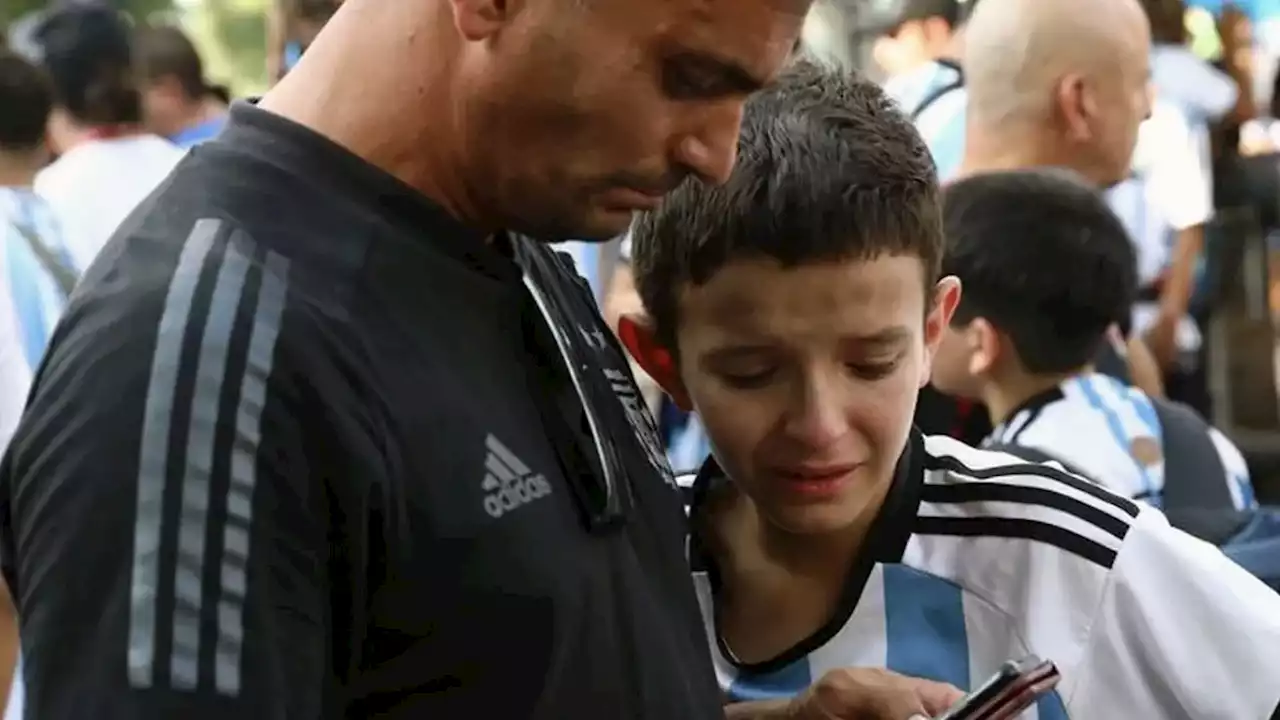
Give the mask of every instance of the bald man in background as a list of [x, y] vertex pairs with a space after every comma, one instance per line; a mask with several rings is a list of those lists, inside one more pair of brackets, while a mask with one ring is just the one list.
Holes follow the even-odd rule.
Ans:
[[1134, 0], [984, 0], [970, 19], [962, 58], [968, 92], [966, 143], [960, 175], [1041, 166], [1058, 166], [1075, 170], [1100, 187], [1109, 187], [1127, 177], [1139, 125], [1150, 112], [1149, 76], [1150, 32], [1144, 12]]
[[[959, 175], [1051, 165], [1074, 170], [1102, 189], [1127, 178], [1140, 124], [1151, 112], [1149, 60], [1151, 41], [1148, 19], [1136, 0], [986, 0], [974, 10], [967, 26], [962, 61], [967, 79], [966, 141]], [[1134, 338], [1127, 342], [1128, 375], [1134, 384], [1150, 395], [1164, 395], [1158, 368], [1146, 345]]]

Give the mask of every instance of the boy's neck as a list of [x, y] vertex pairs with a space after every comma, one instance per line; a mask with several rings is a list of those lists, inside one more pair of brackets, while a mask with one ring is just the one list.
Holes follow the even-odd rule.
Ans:
[[982, 391], [980, 400], [986, 406], [992, 426], [998, 426], [1007, 421], [1018, 408], [1037, 395], [1058, 386], [1066, 380], [1089, 371], [1088, 367], [1071, 372], [1046, 374], [1032, 374], [1016, 373], [1002, 378], [989, 380]]
[[796, 534], [785, 531], [756, 512], [759, 530], [758, 540], [760, 549], [765, 557], [791, 575], [829, 579], [833, 587], [843, 587], [849, 569], [868, 543], [870, 531], [883, 506], [892, 482], [891, 478], [875, 488], [876, 495], [854, 522], [839, 531], [821, 535]]
[[34, 180], [40, 169], [42, 164], [33, 154], [29, 157], [25, 154], [12, 154], [0, 151], [0, 187], [29, 188], [34, 184]]
[[858, 518], [840, 531], [820, 535], [790, 533], [777, 527], [741, 492], [710, 514], [711, 552], [715, 557], [724, 591], [718, 598], [718, 630], [730, 649], [742, 662], [760, 662], [779, 655], [827, 625], [838, 612], [845, 597], [856, 558], [868, 547], [871, 528], [882, 509], [893, 481], [891, 477], [874, 489], [877, 496], [868, 502]]
[[790, 532], [778, 526], [763, 514], [745, 494], [740, 494], [720, 515], [715, 533], [719, 537], [714, 552], [751, 576], [760, 577], [756, 570], [762, 569], [782, 582], [801, 581], [808, 587], [828, 588], [836, 596], [845, 585], [849, 569], [869, 542], [871, 529], [882, 509], [893, 483], [891, 477], [875, 485], [861, 514], [844, 528], [826, 534], [803, 534]]

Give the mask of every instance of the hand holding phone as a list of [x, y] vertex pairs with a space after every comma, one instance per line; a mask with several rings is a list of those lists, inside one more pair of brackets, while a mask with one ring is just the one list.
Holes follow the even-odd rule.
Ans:
[[1039, 697], [1053, 689], [1060, 680], [1060, 674], [1052, 662], [1042, 660], [1034, 655], [1019, 660], [1006, 662], [996, 674], [953, 706], [936, 720], [1011, 720], [1033, 705]]

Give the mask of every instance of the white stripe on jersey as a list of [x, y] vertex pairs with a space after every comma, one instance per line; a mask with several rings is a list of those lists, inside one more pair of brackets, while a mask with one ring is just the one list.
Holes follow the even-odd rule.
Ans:
[[927, 438], [928, 457], [916, 534], [924, 535], [1018, 538], [1048, 544], [1106, 567], [1111, 566], [1138, 508], [1057, 467], [1029, 463], [1010, 455], [975, 450], [957, 441], [941, 436]]

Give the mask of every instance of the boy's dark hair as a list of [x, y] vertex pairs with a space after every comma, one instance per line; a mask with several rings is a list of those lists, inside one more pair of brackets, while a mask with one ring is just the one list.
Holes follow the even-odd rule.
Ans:
[[771, 87], [753, 96], [745, 107], [735, 169], [726, 184], [717, 187], [690, 179], [667, 197], [657, 210], [639, 216], [632, 228], [632, 262], [638, 291], [662, 341], [674, 349], [678, 297], [685, 284], [702, 285], [730, 261], [743, 258], [772, 258], [786, 267], [831, 260], [875, 258], [884, 255], [914, 255], [922, 258], [922, 284], [928, 292], [937, 278], [942, 246], [940, 211], [935, 167], [928, 150], [911, 123], [879, 87], [868, 80], [828, 71], [808, 61], [798, 61]]
[[947, 242], [942, 271], [960, 278], [963, 292], [952, 325], [966, 325], [980, 316], [1009, 338], [1027, 372], [1040, 374], [1073, 372], [1091, 361], [1104, 341], [1107, 327], [1126, 318], [1136, 297], [1136, 255], [1123, 225], [1096, 190], [1067, 171], [1042, 169], [983, 174], [954, 182], [945, 189], [943, 206], [944, 230]]
[[40, 146], [44, 141], [48, 119], [53, 106], [53, 93], [47, 78], [42, 70], [13, 53], [0, 50], [0, 108], [4, 108], [0, 113], [0, 151], [25, 152], [33, 150]]
[[139, 77], [152, 84], [169, 76], [177, 81], [189, 99], [195, 101], [203, 99], [209, 91], [205, 78], [201, 57], [189, 37], [179, 28], [172, 26], [148, 26], [135, 31], [133, 49], [134, 61]]
[[126, 17], [110, 6], [95, 4], [65, 6], [49, 14], [33, 34], [42, 62], [52, 81], [57, 105], [64, 109], [77, 121], [86, 125], [135, 124], [142, 118], [141, 96], [137, 88], [132, 61], [131, 38], [132, 29]]

